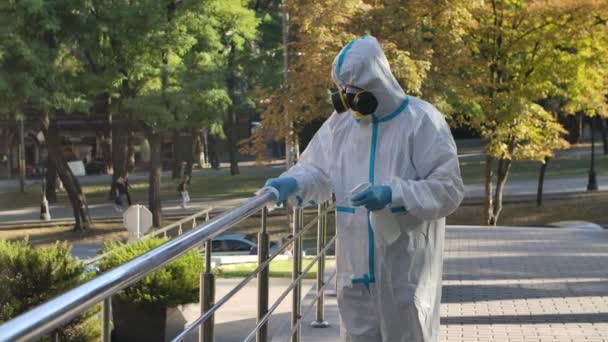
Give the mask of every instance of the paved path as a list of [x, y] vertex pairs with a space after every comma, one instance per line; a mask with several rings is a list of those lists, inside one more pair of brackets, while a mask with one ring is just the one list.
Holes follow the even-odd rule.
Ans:
[[[220, 309], [215, 317], [215, 342], [226, 342], [241, 341], [256, 327], [257, 281], [253, 279]], [[192, 304], [183, 308], [181, 312], [174, 311], [168, 319], [168, 327], [171, 332], [182, 331], [184, 324], [188, 325], [196, 319], [200, 313], [199, 304]], [[288, 325], [291, 318], [291, 293], [280, 303], [270, 321], [270, 336]], [[289, 285], [292, 280], [287, 278], [271, 278], [269, 286], [269, 305], [273, 304]], [[216, 300], [221, 298], [238, 284], [242, 279], [220, 279], [216, 283]], [[303, 293], [308, 293], [314, 284], [314, 280], [303, 280]], [[191, 333], [184, 341], [193, 342], [198, 341], [196, 333]], [[303, 305], [308, 304], [305, 299]]]
[[[242, 173], [251, 174], [268, 173], [269, 169], [283, 168], [286, 163], [282, 160], [274, 160], [267, 165], [263, 166], [258, 166], [253, 162], [239, 162], [239, 168]], [[102, 174], [91, 174], [93, 175], [80, 176], [76, 177], [81, 185], [90, 184], [110, 184], [113, 176]], [[229, 175], [230, 171], [229, 164], [222, 163], [220, 168], [217, 170], [207, 168], [203, 169], [197, 169], [193, 170], [193, 177], [211, 175]], [[0, 179], [0, 189], [9, 188], [15, 189], [19, 187], [19, 181], [16, 177], [15, 179]], [[148, 180], [149, 175], [148, 171], [138, 171], [129, 175], [129, 182]], [[29, 187], [35, 186], [40, 184], [40, 179], [35, 179], [31, 178], [26, 180], [26, 186]], [[162, 171], [162, 179], [170, 179], [172, 171]]]
[[[588, 180], [587, 176], [579, 176], [577, 177], [546, 177], [544, 184], [544, 194], [568, 193], [587, 192], [587, 184]], [[508, 180], [505, 189], [504, 196], [513, 196], [536, 195], [538, 182], [535, 178], [528, 180]], [[483, 198], [485, 191], [485, 187], [482, 182], [481, 184], [465, 184], [465, 197], [470, 199]], [[608, 191], [608, 176], [596, 176], [600, 191]]]
[[[608, 342], [608, 230], [595, 230], [527, 228], [449, 227], [447, 232], [446, 253], [444, 272], [440, 338], [441, 342], [602, 342]], [[334, 297], [326, 297], [326, 316], [332, 325], [330, 330], [314, 330], [305, 326], [303, 341], [337, 342], [339, 334], [337, 308]], [[310, 322], [314, 317], [305, 317], [305, 322]]]
[[[185, 215], [190, 215], [209, 208], [214, 208], [217, 210], [223, 210], [236, 207], [247, 198], [221, 195], [215, 196], [208, 196], [204, 198], [194, 198], [186, 210], [180, 207], [181, 201], [175, 200], [169, 200], [163, 201], [163, 213], [170, 215], [178, 214]], [[4, 210], [0, 211], [0, 223], [4, 224], [9, 222], [28, 221], [38, 221], [40, 207], [27, 207], [27, 208]], [[109, 201], [105, 203], [94, 204], [89, 205], [90, 214], [93, 219], [98, 218], [122, 218], [122, 212], [116, 210], [113, 202]], [[71, 207], [66, 204], [58, 204], [56, 205], [51, 205], [49, 210], [53, 220], [60, 220], [73, 219], [73, 213]], [[147, 206], [147, 202], [142, 204]]]
[[[167, 214], [184, 214], [193, 213], [211, 207], [225, 209], [234, 208], [247, 198], [241, 197], [218, 195], [195, 198], [194, 194], [189, 209], [185, 210], [181, 209], [179, 200], [171, 200], [163, 201], [163, 211]], [[545, 194], [586, 192], [587, 177], [548, 177], [545, 181]], [[39, 206], [18, 209], [0, 210], [0, 223], [18, 221], [39, 220]], [[512, 180], [507, 183], [505, 190], [505, 196], [515, 196], [536, 195], [537, 180]], [[92, 218], [121, 217], [121, 213], [115, 211], [113, 202], [89, 205]], [[73, 215], [71, 207], [67, 204], [59, 204], [50, 206], [50, 211], [53, 219], [71, 219]], [[470, 199], [478, 199], [484, 197], [484, 184], [465, 184], [465, 198]], [[598, 176], [599, 191], [608, 191], [608, 176]]]

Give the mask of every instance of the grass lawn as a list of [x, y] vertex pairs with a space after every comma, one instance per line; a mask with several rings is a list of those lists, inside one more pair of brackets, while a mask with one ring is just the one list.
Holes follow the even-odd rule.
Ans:
[[[250, 195], [261, 187], [267, 178], [279, 175], [280, 169], [270, 169], [266, 172], [259, 172], [234, 176], [224, 175], [214, 175], [193, 177], [189, 190], [191, 198], [213, 195]], [[25, 193], [21, 194], [18, 189], [0, 189], [0, 209], [15, 209], [25, 207], [36, 206], [40, 205], [40, 184], [28, 186]], [[94, 184], [82, 186], [89, 204], [103, 203], [108, 201], [109, 184]], [[147, 179], [131, 183], [132, 191], [131, 195], [134, 202], [147, 203], [148, 193], [148, 184]], [[161, 186], [161, 196], [162, 200], [180, 199], [176, 187], [180, 180], [163, 179]], [[58, 203], [69, 203], [65, 192], [61, 191], [58, 194]]]
[[74, 231], [72, 226], [37, 227], [29, 228], [0, 230], [0, 239], [5, 240], [15, 240], [27, 237], [32, 245], [41, 246], [53, 244], [57, 241], [69, 241], [72, 243], [78, 243], [107, 241], [126, 240], [128, 233], [120, 224], [102, 223], [96, 223], [94, 228], [84, 231]]
[[[223, 174], [199, 176], [194, 176], [189, 190], [192, 198], [214, 195], [250, 195], [262, 186], [267, 178], [277, 176], [282, 171], [277, 168], [266, 168], [259, 171], [233, 176]], [[547, 169], [547, 177], [586, 176], [589, 168], [589, 157], [578, 155], [566, 155], [551, 160]], [[5, 189], [0, 189], [0, 209], [13, 209], [34, 206], [38, 206], [40, 202], [40, 184], [34, 184], [27, 187], [26, 193], [21, 194], [17, 188]], [[466, 184], [476, 184], [483, 183], [484, 179], [485, 160], [466, 158], [461, 161], [461, 171]], [[540, 162], [518, 161], [513, 164], [508, 180], [537, 179], [540, 166]], [[102, 203], [107, 202], [109, 184], [92, 184], [82, 186], [90, 204]], [[148, 184], [147, 179], [131, 183], [133, 200], [142, 203], [146, 203], [148, 196]], [[163, 200], [179, 200], [176, 188], [179, 180], [163, 179], [161, 186], [161, 196]], [[598, 175], [608, 175], [608, 155], [597, 153], [596, 158], [596, 170]], [[68, 203], [65, 192], [59, 191], [58, 196], [58, 203]]]
[[[604, 193], [592, 193], [569, 198], [545, 200], [542, 207], [537, 207], [536, 201], [530, 201], [515, 203], [505, 203], [503, 211], [499, 219], [498, 225], [533, 226], [540, 226], [559, 221], [581, 220], [593, 222], [608, 227], [608, 196]], [[447, 218], [447, 224], [456, 225], [484, 225], [484, 205], [462, 205], [458, 210]]]
[[[258, 267], [257, 263], [247, 263], [243, 264], [223, 265], [215, 268], [214, 272], [218, 277], [229, 278], [241, 278], [249, 275]], [[270, 277], [281, 278], [286, 278], [291, 277], [291, 273], [293, 262], [290, 258], [289, 260], [273, 260], [270, 264]], [[312, 279], [316, 278], [317, 272], [317, 262], [304, 277], [306, 279]], [[305, 269], [309, 264], [312, 259], [304, 258], [302, 269]], [[325, 262], [326, 267], [332, 266], [336, 260], [328, 259]]]
[[[590, 162], [588, 156], [584, 157], [576, 156], [568, 156], [550, 160], [547, 167], [546, 173], [546, 177], [586, 176], [588, 174]], [[463, 178], [466, 184], [484, 183], [485, 160], [476, 160], [468, 161], [465, 158], [460, 164]], [[524, 161], [517, 161], [513, 163], [508, 180], [525, 179], [537, 179], [541, 164], [540, 162]], [[608, 156], [598, 153], [596, 156], [596, 171], [598, 175], [608, 175]]]

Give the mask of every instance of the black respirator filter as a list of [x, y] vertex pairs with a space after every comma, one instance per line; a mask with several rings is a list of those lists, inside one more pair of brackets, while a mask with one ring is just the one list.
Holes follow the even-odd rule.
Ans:
[[339, 90], [331, 93], [331, 100], [334, 108], [338, 114], [341, 114], [347, 111], [349, 108], [346, 97], [346, 93], [343, 91]]
[[350, 109], [361, 115], [369, 115], [375, 112], [378, 106], [378, 101], [372, 93], [368, 91], [362, 91], [354, 92], [339, 90], [331, 93], [331, 100], [335, 110], [339, 115]]

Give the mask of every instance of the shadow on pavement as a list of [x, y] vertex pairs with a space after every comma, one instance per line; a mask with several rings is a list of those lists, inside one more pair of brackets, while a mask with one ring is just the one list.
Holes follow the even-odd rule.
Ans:
[[577, 314], [572, 313], [568, 314], [551, 314], [529, 315], [507, 315], [485, 316], [441, 317], [441, 325], [454, 325], [507, 324], [513, 324], [517, 325], [524, 324], [549, 324], [553, 323], [557, 324], [574, 323], [604, 323], [608, 322], [608, 313], [585, 313]]
[[484, 301], [527, 299], [555, 298], [604, 296], [608, 295], [608, 288], [605, 282], [598, 281], [596, 282], [579, 282], [570, 284], [557, 282], [537, 284], [512, 284], [490, 285], [443, 285], [442, 303], [460, 303]]

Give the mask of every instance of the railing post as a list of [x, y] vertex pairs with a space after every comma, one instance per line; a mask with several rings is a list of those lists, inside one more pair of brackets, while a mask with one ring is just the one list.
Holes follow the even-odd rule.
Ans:
[[[257, 277], [258, 283], [258, 295], [257, 318], [258, 324], [268, 312], [269, 298], [269, 266], [259, 272]], [[268, 210], [265, 206], [262, 210], [261, 226], [261, 230], [258, 234], [258, 265], [260, 265], [268, 260], [269, 252], [269, 241], [267, 231], [267, 218]], [[257, 333], [256, 338], [257, 342], [268, 342], [268, 324], [266, 323], [261, 326]]]
[[[205, 271], [201, 275], [200, 286], [201, 314], [203, 314], [213, 306], [215, 299], [215, 281], [211, 266], [211, 262], [212, 240], [210, 239], [205, 242]], [[199, 329], [199, 342], [214, 342], [214, 316], [211, 316]]]
[[317, 267], [317, 278], [316, 289], [318, 297], [316, 305], [316, 318], [310, 325], [314, 328], [324, 328], [329, 327], [329, 323], [324, 320], [324, 294], [322, 293], [325, 282], [324, 278], [325, 268], [325, 253], [321, 254], [321, 252], [325, 246], [326, 242], [326, 233], [327, 215], [323, 211], [327, 208], [327, 204], [320, 204], [318, 207], [318, 214], [319, 218], [317, 228], [317, 255], [320, 255]]
[[[336, 276], [333, 281], [335, 286], [334, 290], [330, 288], [324, 291], [326, 296], [333, 297], [337, 297], [337, 288], [338, 290], [337, 281], [338, 277]], [[334, 207], [334, 235], [337, 235], [337, 209], [336, 211]], [[328, 206], [332, 204], [335, 204], [335, 195], [336, 194], [332, 195], [332, 201], [328, 202]], [[338, 242], [337, 238], [334, 244], [334, 249], [337, 254], [337, 245], [339, 244], [339, 240]], [[325, 217], [326, 221], [326, 230], [327, 228], [327, 216]]]
[[111, 297], [107, 297], [102, 303], [102, 316], [101, 325], [102, 323], [101, 340], [103, 342], [111, 342], [111, 331], [110, 327], [111, 321]]
[[[292, 342], [299, 342], [301, 338], [300, 312], [301, 306], [301, 281], [298, 281], [296, 286], [292, 289], [292, 313], [291, 326], [292, 328], [297, 327], [295, 332], [291, 339]], [[302, 271], [302, 251], [301, 238], [296, 238], [293, 242], [293, 261], [292, 280], [295, 281], [300, 275]], [[303, 211], [299, 208], [293, 208], [293, 231], [292, 233], [294, 237], [300, 232], [302, 225]]]

